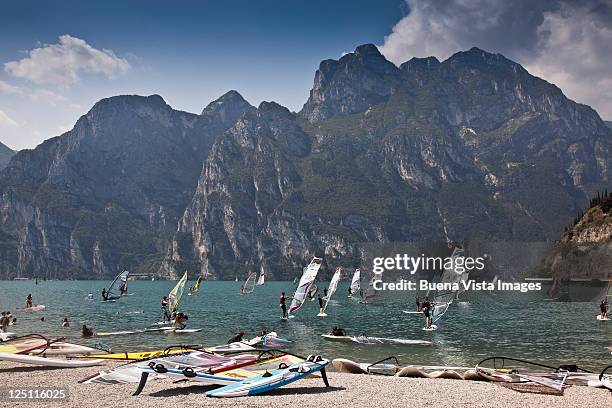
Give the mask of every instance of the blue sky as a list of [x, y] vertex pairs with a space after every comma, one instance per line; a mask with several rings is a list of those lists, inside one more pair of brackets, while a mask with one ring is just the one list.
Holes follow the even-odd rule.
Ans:
[[320, 61], [327, 58], [338, 58], [342, 52], [351, 51], [360, 43], [381, 42], [392, 26], [402, 18], [403, 0], [372, 1], [367, 5], [352, 1], [293, 0], [255, 1], [224, 1], [174, 2], [148, 1], [114, 1], [94, 2], [72, 1], [21, 1], [3, 2], [0, 18], [0, 65], [25, 58], [29, 50], [49, 44], [57, 44], [59, 36], [66, 34], [82, 40], [95, 49], [110, 49], [116, 57], [127, 60], [129, 67], [124, 73], [108, 75], [83, 70], [78, 73], [79, 80], [72, 84], [36, 83], [13, 75], [5, 69], [0, 71], [0, 80], [29, 94], [40, 88], [46, 91], [36, 100], [14, 92], [0, 93], [0, 110], [14, 122], [10, 125], [0, 126], [0, 140], [14, 149], [31, 148], [45, 139], [56, 135], [67, 129], [99, 99], [118, 94], [159, 94], [174, 108], [199, 113], [204, 106], [230, 89], [236, 89], [255, 106], [263, 100], [274, 100], [294, 110], [299, 110], [308, 97], [315, 71]]
[[255, 106], [263, 100], [273, 100], [293, 110], [299, 110], [308, 97], [315, 71], [322, 59], [339, 57], [362, 43], [375, 43], [388, 59], [398, 64], [412, 57], [434, 55], [443, 60], [455, 52], [477, 46], [492, 52], [499, 52], [523, 64], [532, 72], [560, 86], [570, 97], [593, 106], [605, 117], [612, 118], [612, 103], [606, 95], [612, 94], [612, 27], [609, 9], [602, 9], [601, 0], [586, 0], [578, 5], [569, 0], [517, 0], [510, 2], [491, 0], [343, 0], [179, 1], [41, 1], [2, 1], [0, 17], [0, 141], [15, 149], [32, 148], [42, 141], [66, 131], [99, 99], [118, 94], [160, 94], [173, 108], [196, 112], [230, 89], [235, 89]]

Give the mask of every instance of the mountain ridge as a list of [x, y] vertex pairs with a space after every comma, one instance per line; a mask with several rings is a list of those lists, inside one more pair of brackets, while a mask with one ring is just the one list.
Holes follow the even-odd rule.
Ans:
[[111, 97], [99, 102], [66, 134], [50, 139], [31, 151], [20, 152], [0, 174], [0, 232], [7, 244], [1, 247], [0, 276], [24, 275], [69, 278], [109, 277], [122, 267], [171, 279], [186, 269], [222, 279], [260, 269], [271, 278], [291, 279], [311, 255], [324, 255], [330, 264], [360, 265], [360, 243], [381, 244], [392, 241], [493, 239], [498, 240], [552, 240], [594, 192], [606, 185], [610, 180], [612, 132], [593, 110], [567, 99], [557, 87], [529, 74], [524, 68], [498, 54], [491, 54], [476, 48], [456, 54], [441, 62], [432, 57], [413, 59], [397, 66], [386, 60], [374, 45], [366, 44], [337, 60], [323, 60], [317, 70], [310, 95], [300, 112], [294, 113], [274, 102], [262, 102], [255, 108], [233, 89], [206, 106], [199, 115], [171, 109], [159, 95]]

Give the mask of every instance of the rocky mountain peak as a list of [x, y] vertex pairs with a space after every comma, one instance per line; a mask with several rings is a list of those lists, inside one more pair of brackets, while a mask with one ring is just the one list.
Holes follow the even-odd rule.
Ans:
[[230, 126], [241, 116], [246, 112], [253, 111], [256, 109], [244, 99], [241, 94], [234, 90], [230, 90], [216, 100], [210, 103], [205, 107], [200, 116], [200, 122], [204, 121], [204, 124], [209, 125], [211, 121], [220, 121], [225, 127]]
[[377, 48], [371, 44], [358, 46], [355, 51], [342, 56], [339, 60], [324, 60], [315, 74], [314, 84], [308, 100], [300, 113], [312, 122], [317, 122], [339, 114], [350, 114], [364, 111], [369, 107], [386, 99], [399, 81], [399, 69], [392, 63], [384, 58]]
[[0, 142], [0, 170], [4, 168], [15, 154], [16, 152], [11, 149], [7, 146]]

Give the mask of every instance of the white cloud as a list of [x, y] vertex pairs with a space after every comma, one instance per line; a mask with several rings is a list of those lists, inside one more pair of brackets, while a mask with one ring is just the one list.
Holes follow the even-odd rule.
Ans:
[[8, 83], [4, 81], [0, 80], [0, 93], [9, 94], [17, 94], [20, 92], [19, 88]]
[[610, 74], [612, 65], [612, 27], [610, 2], [596, 0], [586, 0], [579, 2], [568, 0], [515, 0], [506, 2], [494, 0], [405, 0], [411, 12], [396, 24], [379, 48], [387, 58], [397, 64], [403, 63], [413, 57], [435, 56], [443, 60], [456, 52], [476, 46], [491, 52], [499, 52], [525, 66], [530, 72], [558, 85], [571, 99], [593, 106], [604, 118], [612, 118], [612, 78]]
[[28, 80], [38, 84], [45, 84], [66, 87], [78, 81], [81, 72], [100, 73], [110, 78], [124, 73], [131, 67], [126, 59], [117, 57], [113, 51], [108, 49], [96, 49], [83, 40], [69, 35], [61, 35], [57, 44], [46, 44], [41, 47], [30, 50], [27, 57], [17, 61], [12, 61], [5, 63], [5, 70], [15, 77]]
[[20, 125], [19, 124], [4, 112], [0, 109], [0, 127], [17, 127]]
[[38, 102], [44, 103], [51, 106], [56, 106], [66, 102], [66, 98], [63, 96], [47, 89], [35, 89], [28, 95], [33, 101]]

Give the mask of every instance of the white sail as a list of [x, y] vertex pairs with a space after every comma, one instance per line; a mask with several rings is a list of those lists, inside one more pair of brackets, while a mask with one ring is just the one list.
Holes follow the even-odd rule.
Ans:
[[256, 283], [256, 279], [257, 275], [256, 272], [251, 272], [253, 273], [250, 273], [245, 282], [241, 287], [241, 293], [246, 294], [253, 292]]
[[289, 309], [289, 313], [295, 312], [301, 308], [304, 302], [309, 291], [315, 280], [319, 270], [322, 264], [322, 258], [313, 257], [313, 259], [305, 270], [301, 278], [297, 287], [291, 304]]
[[265, 275], [263, 269], [260, 273], [257, 283], [257, 286], [261, 286], [264, 285], [265, 281]]
[[325, 312], [326, 309], [332, 296], [337, 289], [337, 287], [341, 277], [341, 268], [337, 268], [331, 280], [327, 293], [327, 298], [322, 312]]
[[[446, 291], [442, 290], [434, 292], [433, 302], [432, 323], [434, 323], [440, 319], [446, 312], [457, 295], [457, 291]], [[466, 279], [467, 279], [467, 274], [456, 271], [457, 258], [463, 257], [464, 252], [463, 248], [455, 247], [451, 255], [453, 262], [453, 268], [449, 268], [445, 269], [440, 278], [440, 283], [459, 283]]]
[[353, 275], [350, 287], [351, 294], [358, 293], [360, 289], [360, 269], [356, 269]]

